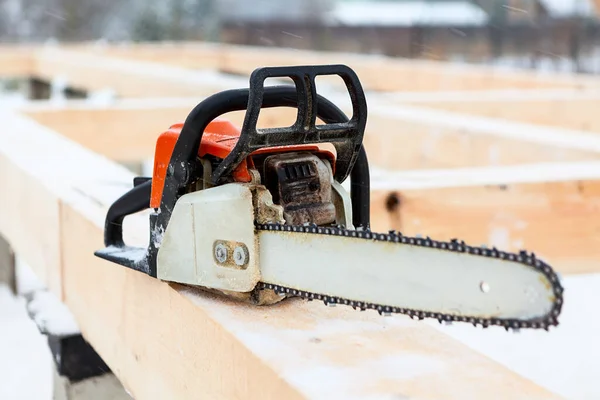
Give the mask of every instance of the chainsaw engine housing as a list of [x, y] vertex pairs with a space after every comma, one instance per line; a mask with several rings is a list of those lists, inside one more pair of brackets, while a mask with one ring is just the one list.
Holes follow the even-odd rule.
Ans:
[[273, 197], [273, 202], [283, 207], [285, 220], [288, 224], [299, 225], [306, 223], [314, 223], [318, 225], [332, 224], [336, 219], [336, 211], [332, 199], [331, 172], [320, 158], [316, 154], [292, 152], [273, 155], [266, 158], [264, 162], [264, 183]]

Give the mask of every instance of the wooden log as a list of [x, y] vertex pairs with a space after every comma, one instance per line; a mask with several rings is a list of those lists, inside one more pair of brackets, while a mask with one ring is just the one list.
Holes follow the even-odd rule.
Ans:
[[[123, 185], [133, 177], [126, 170], [22, 117], [4, 112], [1, 119], [11, 126], [0, 143], [1, 172], [0, 183], [7, 193], [19, 193], [19, 202], [1, 206], [0, 229], [17, 248], [24, 249], [36, 271], [52, 269], [60, 279], [62, 290], [53, 289], [71, 310], [84, 336], [135, 398], [277, 398], [295, 399], [329, 397], [355, 398], [400, 396], [427, 399], [457, 399], [465, 397], [550, 399], [558, 397], [423, 323], [402, 317], [383, 318], [376, 314], [355, 312], [349, 307], [329, 308], [315, 302], [289, 301], [274, 307], [252, 307], [153, 279], [143, 274], [94, 257], [92, 252], [102, 246], [104, 218], [108, 205], [126, 189]], [[31, 218], [21, 221], [13, 215], [30, 212], [40, 205], [56, 207], [59, 215], [52, 226]], [[126, 239], [147, 240], [146, 220], [140, 215], [130, 217], [134, 227]], [[43, 240], [30, 240], [33, 232], [41, 239], [56, 238], [51, 249], [42, 245]], [[14, 223], [27, 234], [22, 235], [10, 228]], [[10, 179], [14, 172], [20, 172], [19, 179]]]
[[550, 163], [513, 166], [432, 171], [418, 171], [393, 173], [378, 171], [373, 172], [372, 197], [372, 225], [377, 231], [397, 230], [409, 235], [421, 234], [436, 239], [448, 240], [454, 238], [459, 238], [475, 245], [483, 244], [513, 251], [527, 249], [548, 260], [556, 269], [564, 274], [600, 272], [600, 237], [597, 233], [600, 229], [600, 219], [597, 210], [600, 203], [600, 162], [582, 162], [577, 163]]

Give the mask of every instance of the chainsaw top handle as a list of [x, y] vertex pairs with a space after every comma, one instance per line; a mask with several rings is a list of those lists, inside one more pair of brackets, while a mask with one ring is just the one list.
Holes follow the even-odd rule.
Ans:
[[[193, 166], [204, 130], [211, 121], [221, 115], [233, 111], [246, 110], [245, 118], [237, 144], [212, 173], [213, 184], [219, 184], [225, 176], [229, 176], [232, 172], [248, 155], [259, 148], [305, 144], [332, 143], [337, 153], [334, 178], [341, 183], [348, 177], [357, 158], [362, 144], [367, 115], [367, 108], [365, 96], [357, 76], [349, 67], [342, 65], [320, 65], [315, 66], [271, 67], [258, 68], [251, 74], [249, 89], [228, 90], [214, 95], [204, 100], [191, 111], [183, 126], [170, 161], [171, 170], [179, 172], [176, 177], [180, 183], [187, 184], [191, 176], [186, 170]], [[315, 77], [319, 75], [338, 75], [343, 79], [350, 95], [354, 114], [349, 120], [344, 113], [330, 101], [316, 93]], [[298, 107], [296, 122], [290, 127], [258, 129], [257, 124], [261, 108]], [[290, 77], [296, 86], [284, 86], [264, 87], [265, 79], [274, 77]], [[325, 125], [316, 125], [317, 116], [324, 121]]]

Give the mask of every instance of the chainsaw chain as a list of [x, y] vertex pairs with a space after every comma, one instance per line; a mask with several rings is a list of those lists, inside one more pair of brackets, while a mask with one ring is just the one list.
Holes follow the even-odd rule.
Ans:
[[324, 235], [342, 236], [377, 241], [384, 241], [440, 249], [448, 251], [467, 253], [484, 257], [496, 258], [520, 263], [539, 271], [546, 276], [551, 283], [555, 298], [554, 306], [545, 317], [528, 320], [472, 317], [460, 315], [447, 314], [381, 305], [304, 291], [273, 284], [261, 282], [256, 287], [260, 290], [269, 289], [281, 294], [299, 297], [309, 300], [321, 300], [327, 305], [339, 304], [351, 306], [362, 311], [369, 309], [375, 310], [384, 315], [395, 313], [405, 314], [414, 319], [421, 320], [427, 318], [437, 319], [440, 323], [463, 322], [486, 328], [490, 326], [502, 326], [508, 331], [509, 329], [518, 330], [522, 328], [543, 329], [548, 330], [550, 326], [558, 326], [558, 319], [563, 303], [563, 288], [557, 275], [549, 265], [536, 257], [534, 253], [529, 253], [523, 250], [518, 253], [502, 251], [492, 248], [471, 246], [455, 239], [446, 242], [428, 238], [403, 236], [400, 232], [391, 231], [387, 234], [371, 232], [369, 228], [362, 230], [350, 230], [341, 225], [324, 227], [313, 224], [301, 225], [286, 225], [274, 223], [255, 224], [257, 230], [268, 231], [282, 231]]

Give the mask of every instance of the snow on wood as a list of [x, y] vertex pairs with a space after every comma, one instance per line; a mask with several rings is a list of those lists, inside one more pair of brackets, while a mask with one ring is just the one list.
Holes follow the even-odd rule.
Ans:
[[414, 120], [425, 120], [448, 127], [466, 129], [475, 134], [489, 135], [500, 138], [509, 138], [527, 142], [543, 144], [551, 144], [559, 148], [568, 149], [587, 150], [596, 152], [600, 151], [600, 136], [592, 133], [580, 131], [573, 129], [562, 129], [516, 122], [507, 119], [495, 118], [489, 118], [449, 111], [430, 109], [426, 107], [420, 107], [408, 105], [395, 106], [383, 104], [378, 102], [376, 106], [379, 114], [409, 121]]
[[402, 101], [408, 104], [414, 103], [420, 106], [469, 115], [511, 120], [517, 122], [529, 123], [544, 126], [600, 133], [600, 124], [597, 117], [597, 111], [600, 107], [600, 94], [596, 91], [593, 92], [568, 92], [552, 94], [546, 96], [530, 96], [516, 94], [512, 96], [490, 97], [465, 96], [461, 98], [420, 99], [413, 102], [407, 95]]
[[503, 102], [556, 101], [589, 100], [600, 100], [600, 93], [596, 90], [584, 88], [580, 89], [525, 89], [502, 89], [479, 91], [458, 90], [454, 91], [416, 92], [407, 91], [401, 92], [382, 93], [378, 94], [380, 98], [385, 100], [411, 104], [430, 103], [442, 102], [461, 103], [468, 103], [479, 102], [484, 103], [505, 101]]
[[45, 291], [37, 291], [32, 294], [31, 299], [27, 306], [28, 311], [38, 328], [43, 334], [57, 336], [63, 336], [78, 335], [80, 331], [74, 318], [66, 306], [52, 293]]
[[50, 399], [52, 395], [52, 357], [45, 337], [41, 335], [35, 324], [28, 316], [25, 309], [24, 299], [14, 298], [6, 286], [0, 284], [0, 381], [0, 399]]
[[580, 162], [521, 164], [523, 165], [485, 167], [475, 168], [459, 168], [435, 170], [425, 170], [391, 171], [379, 169], [372, 169], [371, 177], [372, 181], [371, 186], [372, 190], [411, 190], [492, 185], [510, 185], [530, 183], [557, 182], [564, 182], [588, 180], [600, 180], [600, 161], [584, 161]]
[[[257, 67], [270, 65], [347, 64], [357, 72], [366, 90], [395, 91], [484, 90], [508, 88], [534, 89], [547, 88], [567, 88], [598, 87], [600, 82], [597, 78], [556, 73], [516, 70], [512, 68], [453, 64], [446, 62], [415, 60], [403, 60], [377, 55], [321, 52], [261, 47], [226, 45], [205, 45], [201, 43], [153, 44], [151, 51], [146, 44], [106, 45], [99, 48], [85, 45], [59, 46], [35, 54], [37, 74], [48, 78], [56, 74], [66, 73], [70, 80], [91, 88], [111, 86], [121, 95], [135, 97], [196, 95], [202, 92], [202, 82], [210, 83], [211, 69], [247, 76]], [[236, 88], [235, 77], [231, 77], [231, 82]], [[135, 58], [140, 53], [140, 59]]]

